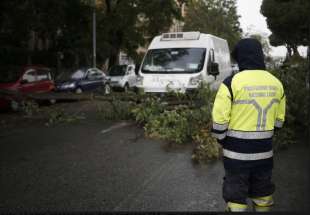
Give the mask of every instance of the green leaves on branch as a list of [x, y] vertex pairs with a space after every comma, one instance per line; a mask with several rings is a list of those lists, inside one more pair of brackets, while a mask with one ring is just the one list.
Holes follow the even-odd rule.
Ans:
[[284, 126], [281, 130], [276, 132], [274, 139], [275, 149], [286, 147], [291, 144], [295, 143], [299, 140], [300, 134], [304, 132], [305, 128], [309, 128], [309, 113], [310, 115], [309, 106], [309, 87], [307, 84], [307, 64], [305, 60], [292, 60], [281, 68], [275, 70], [273, 73], [275, 75], [280, 79], [284, 86], [287, 101], [286, 110], [286, 118]]
[[181, 144], [186, 143], [189, 139], [189, 123], [187, 117], [187, 111], [183, 111], [179, 112], [175, 110], [171, 110], [173, 111], [165, 111], [157, 116], [153, 116], [146, 124], [144, 128], [145, 128], [146, 133], [149, 137], [161, 139], [179, 144]]
[[135, 116], [135, 120], [140, 124], [145, 124], [150, 121], [151, 121], [152, 118], [161, 114], [164, 110], [164, 106], [160, 101], [158, 98], [152, 97], [148, 97], [143, 103], [139, 105], [135, 108], [132, 111]]
[[187, 14], [185, 18], [185, 23], [184, 30], [189, 31], [199, 31], [205, 33], [212, 34], [223, 38], [227, 40], [231, 49], [241, 37], [241, 31], [239, 20], [239, 16], [237, 15], [236, 2], [235, 0], [189, 0]]
[[178, 144], [194, 143], [196, 146], [192, 159], [199, 162], [219, 158], [219, 147], [215, 138], [212, 137], [210, 132], [211, 128], [210, 126], [212, 121], [211, 118], [212, 105], [215, 97], [215, 92], [210, 90], [209, 86], [202, 86], [195, 94], [181, 94], [177, 93], [173, 95], [173, 93], [166, 94], [164, 98], [149, 97], [145, 102], [138, 105], [133, 111], [137, 122], [144, 125], [146, 135], [152, 138], [160, 139]]
[[132, 111], [134, 110], [135, 104], [131, 102], [118, 100], [119, 99], [114, 99], [113, 101], [109, 102], [105, 102], [97, 104], [97, 112], [100, 117], [105, 120], [132, 120], [134, 117]]

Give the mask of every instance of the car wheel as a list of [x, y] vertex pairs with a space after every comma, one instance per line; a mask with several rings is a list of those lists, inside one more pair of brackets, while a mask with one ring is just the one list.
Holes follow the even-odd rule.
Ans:
[[15, 111], [15, 112], [20, 110], [20, 104], [14, 100], [11, 100], [10, 106], [13, 111]]
[[106, 84], [104, 87], [104, 94], [107, 95], [111, 94], [111, 88], [109, 84]]
[[79, 87], [75, 90], [75, 93], [80, 94], [84, 91]]

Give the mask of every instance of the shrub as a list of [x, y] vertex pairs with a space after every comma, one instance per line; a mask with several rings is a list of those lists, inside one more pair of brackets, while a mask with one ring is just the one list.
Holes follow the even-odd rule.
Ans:
[[153, 97], [149, 97], [139, 104], [134, 108], [132, 110], [133, 115], [135, 116], [135, 120], [140, 124], [145, 124], [151, 120], [154, 116], [157, 116], [164, 111], [164, 104], [162, 104], [159, 98]]
[[175, 111], [177, 110], [174, 110], [170, 111], [165, 111], [157, 116], [155, 115], [151, 117], [144, 127], [147, 135], [154, 138], [158, 138], [172, 142], [179, 143], [177, 144], [187, 143], [185, 142], [189, 140], [189, 124], [187, 120], [186, 111], [181, 112]]
[[34, 102], [36, 101], [29, 100], [28, 101], [24, 101], [17, 105], [20, 105], [20, 109], [24, 116], [27, 117], [33, 117], [33, 116], [38, 114], [40, 110], [39, 107], [38, 103]]
[[85, 119], [86, 118], [82, 115], [78, 114], [79, 115], [75, 114], [67, 113], [63, 108], [57, 107], [50, 107], [40, 111], [43, 116], [47, 121], [45, 124], [47, 126], [51, 126], [56, 124], [65, 123], [75, 123], [80, 121], [81, 120]]
[[219, 156], [219, 146], [217, 143], [216, 139], [211, 136], [210, 129], [212, 105], [215, 97], [215, 92], [211, 90], [208, 85], [203, 85], [195, 92], [190, 94], [186, 94], [170, 92], [166, 94], [161, 98], [151, 97], [147, 99], [136, 107], [133, 111], [137, 122], [144, 125], [146, 135], [153, 138], [161, 139], [179, 144], [192, 143], [196, 146], [192, 159], [196, 161], [205, 161], [218, 158]]
[[305, 60], [294, 60], [285, 64], [281, 68], [275, 69], [272, 73], [280, 79], [283, 84], [285, 91], [287, 101], [286, 106], [286, 118], [284, 126], [281, 130], [276, 132], [274, 138], [274, 145], [275, 149], [285, 148], [289, 145], [297, 142], [300, 131], [301, 130], [305, 131], [305, 128], [309, 128], [309, 87], [307, 81], [307, 64]]
[[206, 128], [208, 129], [200, 129], [193, 137], [194, 142], [197, 143], [197, 147], [194, 150], [194, 154], [193, 152], [192, 158], [194, 161], [199, 162], [207, 161], [217, 159], [220, 157], [220, 149], [219, 145], [214, 137], [211, 136], [210, 132], [210, 128]]
[[134, 103], [130, 102], [113, 99], [113, 101], [109, 102], [103, 102], [102, 104], [98, 104], [97, 106], [97, 110], [99, 115], [102, 119], [109, 120], [130, 120], [134, 119], [134, 115], [133, 115], [132, 111], [135, 105]]

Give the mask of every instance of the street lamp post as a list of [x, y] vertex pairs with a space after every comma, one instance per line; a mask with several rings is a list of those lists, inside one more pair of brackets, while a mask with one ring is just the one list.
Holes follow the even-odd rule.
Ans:
[[93, 0], [93, 66], [95, 69], [96, 65], [96, 0]]

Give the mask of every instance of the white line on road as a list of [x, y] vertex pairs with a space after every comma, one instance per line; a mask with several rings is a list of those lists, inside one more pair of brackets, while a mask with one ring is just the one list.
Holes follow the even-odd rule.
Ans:
[[102, 130], [100, 133], [103, 134], [110, 132], [114, 130], [129, 126], [133, 124], [133, 123], [126, 122], [122, 122], [120, 123], [119, 123], [110, 127], [107, 129]]

